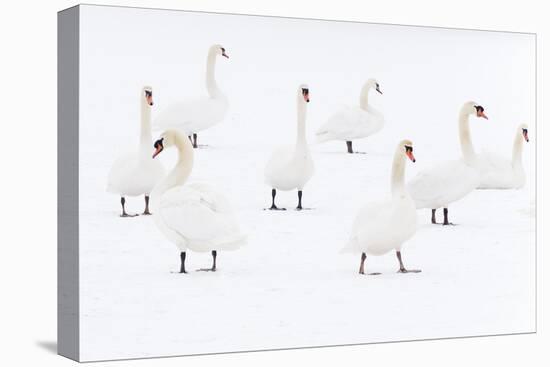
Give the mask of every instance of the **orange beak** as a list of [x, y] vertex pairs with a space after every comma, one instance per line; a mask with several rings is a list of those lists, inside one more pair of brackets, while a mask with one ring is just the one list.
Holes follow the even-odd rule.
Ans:
[[146, 97], [147, 103], [150, 105], [148, 106], [153, 106], [154, 102], [153, 104], [153, 100], [152, 96], [148, 96]]
[[309, 97], [309, 93], [304, 93], [304, 100], [309, 103], [310, 101]]
[[488, 120], [488, 118], [485, 114], [484, 111], [478, 111], [477, 113], [477, 117], [480, 117]]
[[523, 131], [523, 136], [526, 142], [529, 142], [528, 131], [526, 130]]
[[413, 163], [417, 161], [416, 160], [412, 151], [407, 151], [406, 154], [408, 157]]

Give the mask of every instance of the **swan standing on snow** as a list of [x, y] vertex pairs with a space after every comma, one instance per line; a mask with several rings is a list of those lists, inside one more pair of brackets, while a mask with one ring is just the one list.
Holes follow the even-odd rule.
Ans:
[[368, 97], [369, 91], [373, 88], [382, 95], [379, 84], [375, 79], [369, 79], [364, 85], [360, 95], [359, 106], [347, 106], [334, 114], [328, 120], [316, 133], [317, 142], [323, 142], [331, 140], [339, 140], [346, 141], [348, 153], [354, 153], [351, 141], [372, 135], [379, 131], [383, 128], [384, 122], [383, 115], [368, 104]]
[[121, 217], [132, 217], [137, 215], [129, 215], [125, 209], [125, 196], [134, 196], [145, 195], [145, 209], [143, 213], [145, 216], [151, 214], [149, 210], [149, 194], [159, 180], [164, 176], [165, 172], [161, 163], [153, 160], [150, 156], [150, 147], [152, 143], [151, 126], [151, 107], [153, 104], [152, 87], [144, 87], [141, 92], [140, 100], [141, 108], [141, 131], [140, 142], [138, 152], [127, 154], [120, 157], [115, 161], [108, 175], [108, 184], [107, 191], [121, 195], [121, 200], [122, 212]]
[[175, 128], [184, 131], [193, 141], [193, 147], [197, 149], [197, 134], [198, 132], [209, 128], [223, 120], [228, 110], [228, 102], [226, 97], [221, 91], [216, 83], [215, 74], [216, 56], [230, 57], [226, 54], [226, 50], [220, 45], [214, 45], [210, 47], [207, 58], [206, 73], [206, 86], [209, 97], [203, 97], [191, 99], [187, 99], [171, 105], [166, 108], [155, 120], [155, 127], [163, 130]]
[[474, 114], [478, 117], [487, 119], [483, 107], [473, 102], [468, 102], [464, 104], [459, 113], [459, 137], [463, 158], [455, 161], [449, 161], [441, 163], [430, 169], [421, 172], [409, 182], [408, 189], [415, 202], [418, 209], [425, 208], [432, 209], [431, 223], [436, 224], [436, 208], [444, 207], [444, 220], [443, 225], [447, 225], [451, 224], [448, 219], [448, 205], [464, 197], [469, 193], [476, 189], [480, 182], [480, 175], [477, 166], [477, 157], [472, 144], [469, 123], [469, 116]]
[[272, 206], [268, 209], [273, 210], [287, 210], [284, 208], [278, 208], [275, 204], [276, 189], [287, 191], [295, 189], [298, 189], [298, 201], [297, 210], [302, 210], [302, 192], [305, 185], [313, 175], [314, 171], [314, 164], [309, 149], [306, 138], [305, 126], [306, 118], [306, 104], [309, 103], [309, 89], [307, 85], [300, 85], [297, 92], [297, 136], [295, 146], [281, 147], [275, 150], [267, 164], [265, 171], [265, 182], [272, 187]]
[[[367, 254], [372, 255], [382, 255], [395, 249], [399, 264], [399, 272], [403, 273], [412, 272], [420, 272], [420, 270], [408, 270], [404, 267], [401, 256], [401, 250], [403, 243], [412, 237], [417, 229], [417, 217], [415, 203], [408, 194], [404, 181], [406, 160], [407, 156], [411, 161], [415, 162], [412, 141], [404, 140], [397, 145], [393, 160], [391, 178], [391, 199], [368, 204], [361, 209], [354, 222], [351, 237], [343, 252], [352, 252], [361, 253], [361, 259], [359, 273], [364, 274], [364, 266]], [[370, 273], [375, 275], [380, 273]]]
[[478, 187], [480, 189], [518, 189], [523, 187], [525, 183], [525, 173], [522, 161], [523, 142], [529, 142], [528, 133], [528, 126], [525, 124], [520, 124], [516, 131], [512, 149], [512, 157], [511, 161], [503, 157], [487, 153], [479, 155], [478, 164], [481, 171], [481, 182]]
[[156, 214], [153, 218], [160, 231], [172, 242], [177, 246], [180, 251], [181, 266], [180, 273], [186, 273], [185, 266], [186, 250], [198, 252], [211, 252], [213, 259], [212, 268], [199, 270], [216, 271], [216, 265], [217, 251], [234, 250], [246, 243], [246, 236], [241, 233], [232, 208], [224, 196], [207, 185], [196, 183], [184, 186], [192, 170], [193, 164], [193, 148], [188, 138], [177, 130], [167, 130], [154, 144], [155, 151], [153, 159], [167, 147], [175, 146], [178, 151], [178, 160], [171, 172], [156, 186], [151, 195], [151, 205]]

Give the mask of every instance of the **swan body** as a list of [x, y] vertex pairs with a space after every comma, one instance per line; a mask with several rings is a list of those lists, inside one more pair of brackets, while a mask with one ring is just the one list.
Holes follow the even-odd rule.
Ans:
[[344, 250], [354, 252], [363, 252], [373, 255], [382, 255], [392, 250], [400, 251], [402, 244], [415, 234], [417, 226], [417, 216], [415, 204], [405, 188], [404, 181], [404, 175], [406, 159], [406, 147], [412, 147], [412, 142], [405, 140], [398, 144], [394, 157], [392, 168], [392, 194], [389, 199], [372, 202], [364, 206], [359, 212], [353, 224], [351, 237]]
[[319, 143], [332, 140], [340, 140], [350, 142], [354, 140], [370, 136], [376, 133], [382, 129], [384, 125], [384, 117], [381, 113], [368, 104], [368, 97], [369, 91], [373, 88], [381, 94], [379, 85], [375, 79], [369, 79], [364, 85], [360, 97], [360, 106], [346, 106], [332, 115], [316, 132], [316, 141]]
[[462, 107], [459, 114], [459, 138], [463, 155], [461, 159], [440, 163], [431, 168], [418, 173], [408, 184], [408, 190], [418, 209], [427, 208], [434, 210], [432, 214], [432, 222], [435, 223], [435, 209], [443, 207], [445, 210], [445, 224], [449, 224], [447, 218], [447, 209], [450, 204], [461, 199], [474, 190], [479, 185], [481, 177], [477, 168], [477, 156], [472, 145], [469, 126], [469, 116], [472, 114], [477, 114], [477, 116], [486, 118], [482, 107], [472, 102], [467, 102]]
[[216, 57], [221, 56], [228, 57], [223, 47], [219, 45], [214, 45], [210, 47], [207, 58], [206, 81], [208, 96], [185, 99], [170, 105], [159, 114], [155, 121], [155, 127], [162, 130], [171, 129], [178, 129], [189, 135], [202, 131], [209, 128], [222, 121], [226, 116], [229, 104], [226, 97], [219, 88], [215, 79], [215, 71]]
[[[300, 202], [297, 209], [301, 209], [301, 192], [314, 173], [314, 163], [307, 142], [305, 132], [306, 110], [306, 105], [309, 101], [309, 88], [305, 85], [301, 85], [298, 90], [297, 99], [297, 136], [295, 145], [291, 146], [284, 146], [276, 148], [269, 159], [265, 169], [265, 182], [275, 190], [280, 190], [287, 191], [295, 189], [299, 191]], [[276, 209], [273, 201], [272, 209]]]
[[[141, 132], [140, 143], [137, 151], [125, 154], [116, 159], [108, 174], [108, 178], [107, 191], [120, 195], [124, 203], [125, 196], [133, 196], [146, 195], [146, 207], [145, 214], [149, 214], [148, 207], [148, 196], [151, 192], [156, 184], [163, 178], [165, 171], [161, 163], [152, 159], [150, 155], [150, 147], [152, 143], [151, 124], [152, 88], [144, 86], [140, 100], [141, 104]], [[126, 215], [123, 202], [123, 216]]]
[[477, 189], [517, 189], [522, 188], [525, 184], [525, 172], [522, 161], [522, 154], [524, 141], [528, 143], [528, 128], [526, 124], [522, 124], [518, 126], [515, 135], [512, 150], [512, 156], [511, 160], [492, 153], [488, 153], [480, 154], [478, 158], [478, 168], [480, 171], [481, 179]]
[[[178, 150], [178, 161], [173, 169], [162, 182], [157, 185], [151, 195], [152, 207], [156, 212], [154, 219], [158, 228], [171, 242], [175, 244], [182, 254], [189, 250], [200, 252], [213, 251], [214, 265], [211, 270], [215, 270], [215, 251], [235, 250], [246, 243], [246, 237], [241, 231], [232, 207], [224, 195], [207, 184], [197, 183], [185, 185], [193, 167], [193, 148], [188, 138], [177, 130], [167, 130], [155, 144], [156, 151], [154, 156], [158, 155], [166, 147], [175, 146]], [[184, 258], [182, 258], [182, 270], [184, 270]]]

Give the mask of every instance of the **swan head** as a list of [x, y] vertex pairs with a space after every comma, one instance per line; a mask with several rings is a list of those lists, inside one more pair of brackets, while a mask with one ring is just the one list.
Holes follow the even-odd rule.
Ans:
[[369, 78], [365, 84], [365, 87], [369, 88], [367, 89], [374, 88], [378, 93], [383, 94], [380, 88], [380, 85], [376, 79], [372, 78]]
[[229, 57], [226, 52], [226, 49], [222, 46], [218, 44], [216, 44], [210, 47], [210, 53], [214, 53], [215, 55], [222, 56], [226, 58], [230, 58]]
[[472, 101], [469, 101], [464, 104], [461, 110], [461, 113], [471, 115], [475, 114], [477, 117], [487, 119], [488, 121], [488, 117], [485, 115], [483, 107], [477, 103]]
[[148, 86], [144, 86], [142, 89], [142, 97], [147, 105], [152, 106], [153, 106], [153, 94], [152, 87]]
[[521, 124], [520, 126], [519, 124], [518, 130], [522, 135], [525, 141], [525, 142], [529, 142], [528, 131], [528, 125], [526, 124]]
[[160, 136], [155, 142], [153, 146], [155, 150], [153, 154], [152, 158], [154, 158], [160, 154], [165, 148], [170, 147], [176, 145], [176, 141], [178, 140], [180, 134], [175, 130], [168, 130], [163, 132]]
[[415, 155], [414, 157], [413, 150], [413, 145], [412, 141], [408, 140], [403, 140], [398, 144], [398, 149], [401, 150], [404, 155], [410, 159], [413, 163], [416, 162]]
[[301, 84], [298, 89], [298, 94], [299, 98], [303, 98], [303, 100], [307, 103], [311, 102], [310, 101], [309, 94], [309, 89], [308, 85], [304, 84]]

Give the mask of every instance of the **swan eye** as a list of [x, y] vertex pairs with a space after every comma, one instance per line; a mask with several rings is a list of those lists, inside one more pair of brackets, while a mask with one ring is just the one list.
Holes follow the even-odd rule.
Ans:
[[145, 96], [148, 97], [152, 97], [152, 91], [148, 90], [145, 90]]
[[413, 151], [413, 147], [411, 146], [405, 145], [406, 152], [411, 152]]
[[475, 107], [477, 112], [484, 112], [484, 108], [481, 106], [473, 106]]
[[161, 138], [156, 141], [155, 140], [154, 147], [155, 149], [159, 148], [160, 147], [158, 146], [163, 147], [163, 142], [164, 138]]
[[221, 47], [222, 54], [223, 53], [225, 53], [225, 48]]
[[528, 132], [528, 130], [526, 129], [522, 129], [523, 133], [523, 134], [527, 134]]
[[307, 88], [302, 88], [302, 92], [304, 95], [309, 93], [309, 89]]

